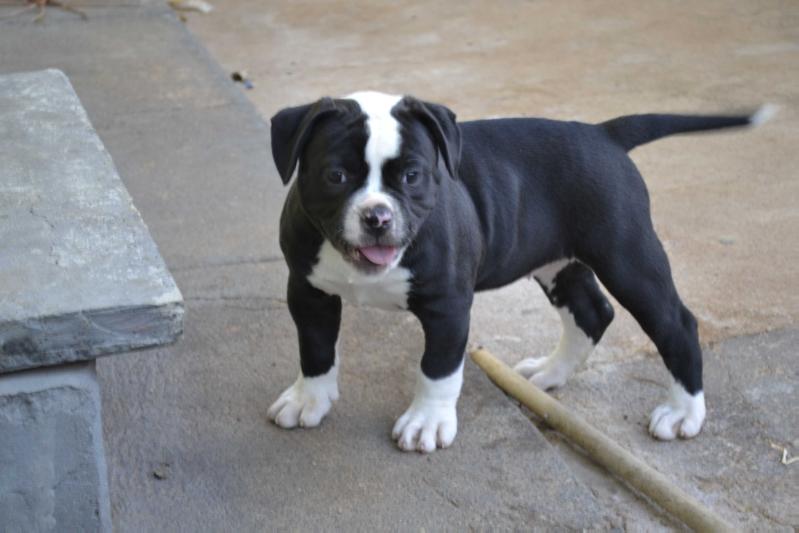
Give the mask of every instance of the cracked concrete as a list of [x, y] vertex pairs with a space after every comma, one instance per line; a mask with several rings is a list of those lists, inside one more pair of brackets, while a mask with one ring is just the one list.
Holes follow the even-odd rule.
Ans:
[[[630, 433], [629, 424], [644, 429], [647, 411], [637, 399], [665, 391], [658, 376], [664, 374], [647, 359], [633, 360], [611, 366], [597, 366], [580, 373], [568, 387], [554, 394], [563, 402], [582, 412], [590, 412], [593, 423], [662, 472], [667, 472], [684, 488], [745, 530], [770, 531], [792, 531], [799, 522], [799, 513], [795, 504], [796, 489], [799, 485], [799, 469], [780, 463], [780, 453], [770, 446], [774, 442], [795, 451], [799, 445], [799, 411], [793, 409], [799, 372], [795, 364], [795, 349], [799, 342], [799, 333], [795, 329], [726, 339], [705, 352], [706, 389], [714, 393], [708, 397], [708, 420], [699, 439], [676, 446], [650, 441], [643, 431]], [[596, 409], [599, 388], [613, 402], [614, 410]], [[547, 432], [563, 454], [575, 455], [557, 436]], [[602, 479], [599, 485], [617, 493], [616, 484]], [[578, 459], [574, 466], [583, 464], [585, 469], [594, 469]]]
[[172, 270], [181, 271], [202, 269], [206, 269], [242, 265], [252, 265], [273, 263], [277, 262], [279, 263], [284, 261], [283, 256], [274, 256], [270, 257], [265, 257], [243, 258], [215, 261], [210, 261], [202, 264], [192, 265], [186, 265], [178, 267]]

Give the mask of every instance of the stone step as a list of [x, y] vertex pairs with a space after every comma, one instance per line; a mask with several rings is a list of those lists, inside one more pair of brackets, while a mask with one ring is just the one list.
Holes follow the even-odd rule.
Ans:
[[111, 531], [111, 524], [108, 483], [101, 422], [101, 403], [94, 360], [57, 367], [17, 372], [0, 377], [0, 531]]
[[91, 358], [175, 341], [182, 330], [183, 299], [104, 147], [95, 132], [68, 79], [62, 72], [54, 69], [0, 76], [0, 211], [0, 373]]

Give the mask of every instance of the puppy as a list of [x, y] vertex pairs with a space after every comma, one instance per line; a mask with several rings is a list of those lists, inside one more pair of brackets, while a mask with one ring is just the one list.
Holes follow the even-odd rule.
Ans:
[[557, 349], [547, 358], [522, 360], [516, 370], [543, 389], [559, 387], [586, 359], [614, 317], [614, 310], [598, 286], [596, 277], [633, 316], [655, 344], [673, 378], [668, 398], [651, 413], [650, 433], [661, 440], [698, 435], [705, 417], [701, 354], [695, 318], [681, 301], [672, 280], [668, 259], [652, 226], [648, 194], [643, 180], [627, 153], [636, 146], [673, 134], [757, 124], [770, 117], [770, 107], [746, 116], [631, 115], [598, 124], [519, 118], [458, 122], [449, 108], [410, 97], [362, 91], [340, 99], [324, 98], [312, 104], [284, 109], [271, 118], [273, 159], [284, 184], [289, 184], [296, 167], [298, 176], [288, 193], [280, 221], [280, 244], [289, 268], [288, 306], [298, 332], [301, 374], [267, 411], [270, 419], [283, 428], [318, 426], [337, 398], [338, 336], [343, 298], [354, 304], [411, 312], [420, 320], [426, 340], [413, 401], [394, 426], [393, 435], [401, 449], [428, 452], [451, 445], [457, 431], [456, 403], [460, 394], [473, 292], [500, 287], [532, 273], [562, 318], [563, 334]]

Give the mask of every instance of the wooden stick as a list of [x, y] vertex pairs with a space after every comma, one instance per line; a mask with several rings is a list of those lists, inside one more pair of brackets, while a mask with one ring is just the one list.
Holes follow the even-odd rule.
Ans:
[[736, 531], [733, 527], [716, 514], [673, 484], [664, 476], [637, 458], [578, 416], [572, 413], [556, 400], [538, 388], [484, 349], [478, 348], [470, 353], [473, 360], [498, 387], [519, 401], [543, 419], [550, 426], [578, 445], [599, 464], [647, 496], [664, 509], [696, 531]]

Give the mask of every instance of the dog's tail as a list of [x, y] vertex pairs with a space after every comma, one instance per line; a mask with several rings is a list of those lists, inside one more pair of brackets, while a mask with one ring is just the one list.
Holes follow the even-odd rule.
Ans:
[[662, 114], [647, 114], [623, 116], [599, 124], [614, 142], [629, 151], [636, 147], [670, 135], [684, 133], [748, 126], [757, 126], [766, 122], [776, 114], [778, 107], [772, 104], [766, 104], [757, 111], [748, 115], [715, 116]]

